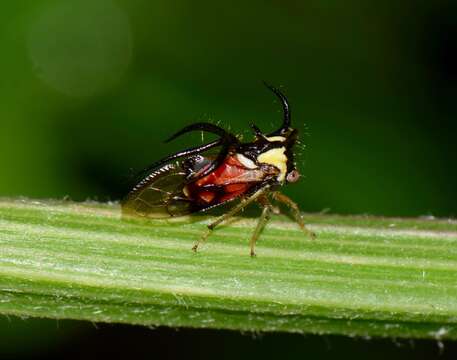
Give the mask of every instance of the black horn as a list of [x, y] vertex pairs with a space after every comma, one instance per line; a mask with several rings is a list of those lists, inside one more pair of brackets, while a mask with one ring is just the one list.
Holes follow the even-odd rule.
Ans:
[[198, 174], [198, 178], [194, 177], [191, 179], [194, 181], [207, 175], [213, 171], [222, 164], [229, 152], [232, 145], [240, 143], [236, 137], [217, 125], [205, 122], [198, 122], [185, 127], [170, 137], [166, 142], [169, 142], [186, 133], [193, 131], [206, 131], [220, 136], [221, 138], [208, 144], [186, 150], [182, 152], [175, 154], [165, 159], [165, 161], [192, 154], [196, 154], [207, 150], [217, 146], [223, 146], [217, 156], [205, 170]]
[[186, 133], [193, 131], [203, 131], [212, 133], [218, 135], [222, 138], [227, 139], [233, 142], [238, 142], [237, 138], [233, 135], [229, 133], [222, 128], [216, 125], [210, 123], [204, 122], [198, 122], [200, 123], [195, 123], [185, 127], [173, 135], [165, 141], [167, 143]]
[[281, 102], [283, 110], [283, 123], [281, 127], [277, 130], [269, 135], [270, 136], [280, 135], [284, 134], [289, 130], [291, 123], [291, 114], [290, 109], [287, 98], [286, 97], [280, 90], [272, 86], [265, 82], [263, 82], [265, 86], [273, 92], [278, 98]]

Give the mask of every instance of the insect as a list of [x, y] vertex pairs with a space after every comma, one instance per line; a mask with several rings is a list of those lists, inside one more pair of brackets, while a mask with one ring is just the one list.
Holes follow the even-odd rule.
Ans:
[[[204, 212], [224, 204], [237, 203], [225, 213], [209, 224], [207, 230], [192, 248], [196, 252], [199, 245], [206, 240], [216, 226], [238, 213], [248, 205], [255, 202], [261, 206], [262, 212], [250, 241], [250, 254], [255, 257], [255, 244], [263, 228], [268, 221], [271, 213], [279, 213], [278, 208], [272, 205], [271, 200], [279, 202], [288, 206], [297, 223], [306, 234], [314, 238], [315, 234], [306, 228], [304, 220], [296, 203], [278, 190], [281, 186], [298, 181], [300, 175], [295, 165], [293, 149], [297, 139], [298, 131], [291, 127], [291, 113], [287, 97], [277, 89], [265, 83], [281, 102], [283, 113], [283, 122], [279, 129], [266, 135], [254, 124], [250, 124], [254, 134], [253, 142], [241, 142], [237, 137], [218, 126], [207, 122], [198, 122], [185, 127], [170, 137], [166, 142], [171, 141], [186, 133], [194, 131], [208, 132], [217, 135], [218, 139], [203, 145], [187, 149], [168, 156], [143, 171], [141, 179], [128, 194], [122, 203], [122, 209], [124, 214], [153, 218], [162, 218], [180, 216], [196, 212]], [[210, 149], [220, 148], [216, 154], [207, 154]]]

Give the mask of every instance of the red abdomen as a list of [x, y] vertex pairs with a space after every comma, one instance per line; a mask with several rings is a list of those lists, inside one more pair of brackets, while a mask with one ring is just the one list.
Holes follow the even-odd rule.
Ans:
[[216, 205], [233, 199], [244, 194], [256, 183], [263, 179], [263, 173], [258, 169], [249, 169], [244, 166], [233, 156], [228, 156], [224, 162], [212, 172], [206, 176], [194, 182], [187, 185], [184, 192], [186, 196], [198, 202], [203, 205]]

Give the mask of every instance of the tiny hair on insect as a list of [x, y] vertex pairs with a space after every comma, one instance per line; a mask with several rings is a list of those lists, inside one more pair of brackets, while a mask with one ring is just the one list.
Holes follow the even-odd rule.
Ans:
[[142, 171], [139, 180], [123, 200], [121, 204], [123, 215], [160, 219], [187, 215], [193, 213], [203, 213], [225, 204], [230, 208], [227, 212], [214, 219], [192, 249], [195, 253], [198, 248], [209, 236], [217, 226], [238, 213], [252, 203], [256, 203], [261, 207], [262, 211], [250, 240], [250, 255], [255, 256], [256, 243], [272, 212], [277, 212], [273, 202], [283, 203], [289, 209], [292, 216], [306, 235], [314, 239], [316, 235], [305, 226], [305, 222], [297, 204], [291, 199], [279, 191], [283, 185], [296, 182], [301, 178], [294, 159], [294, 148], [298, 139], [298, 132], [291, 124], [291, 110], [286, 96], [278, 89], [264, 82], [267, 88], [278, 98], [282, 106], [283, 117], [281, 127], [270, 133], [263, 133], [256, 124], [250, 124], [254, 139], [250, 142], [243, 142], [236, 136], [217, 125], [206, 122], [199, 122], [188, 125], [171, 136], [165, 142], [169, 142], [184, 134], [195, 131], [205, 132], [217, 135], [217, 139], [208, 143], [179, 151], [160, 160]]

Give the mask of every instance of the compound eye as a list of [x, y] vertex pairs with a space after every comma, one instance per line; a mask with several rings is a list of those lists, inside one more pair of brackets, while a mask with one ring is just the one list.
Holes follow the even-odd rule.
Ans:
[[292, 170], [292, 171], [288, 173], [286, 178], [287, 182], [288, 182], [292, 183], [298, 181], [300, 177], [300, 173], [296, 170]]

